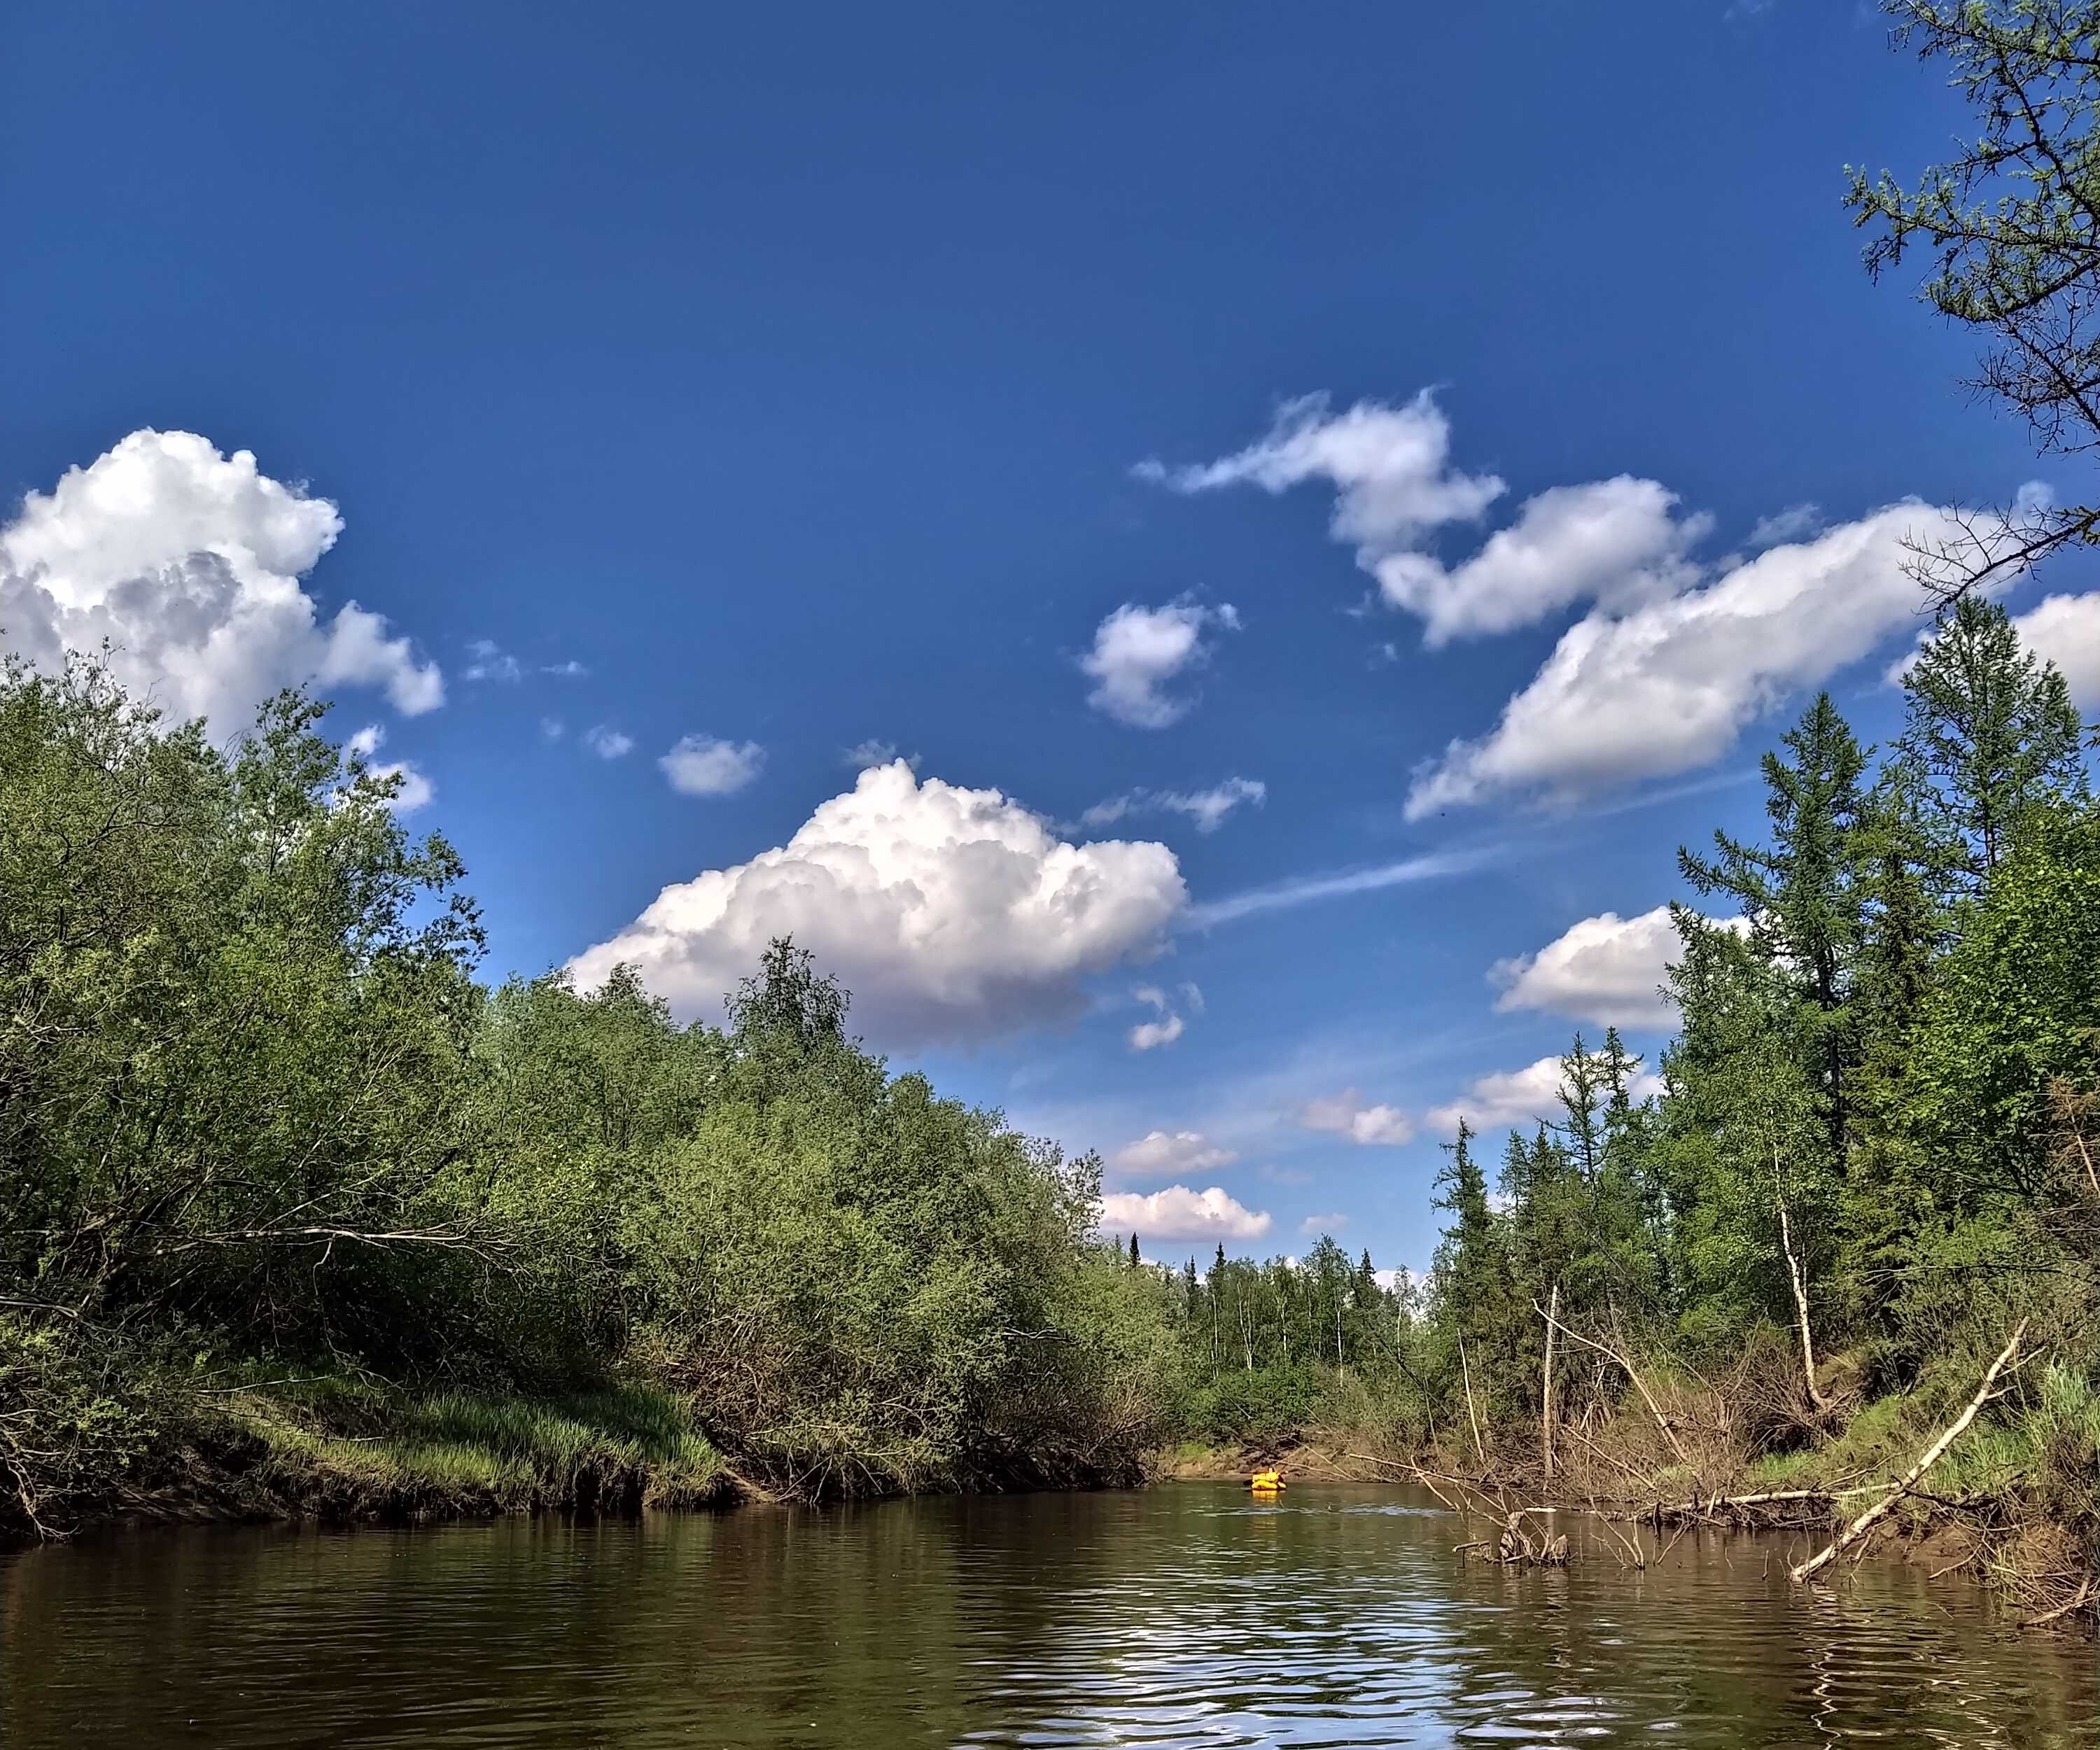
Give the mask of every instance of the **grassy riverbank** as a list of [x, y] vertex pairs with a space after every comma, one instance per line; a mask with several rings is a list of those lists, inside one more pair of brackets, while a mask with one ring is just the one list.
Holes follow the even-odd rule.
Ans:
[[684, 1508], [729, 1505], [740, 1492], [723, 1459], [675, 1400], [647, 1388], [616, 1389], [553, 1404], [450, 1392], [410, 1400], [336, 1379], [230, 1393], [223, 1404], [196, 1413], [172, 1472], [163, 1464], [160, 1487], [120, 1490], [113, 1504], [118, 1512], [140, 1518], [300, 1518], [329, 1523], [409, 1523], [548, 1510], [625, 1513], [646, 1507]]

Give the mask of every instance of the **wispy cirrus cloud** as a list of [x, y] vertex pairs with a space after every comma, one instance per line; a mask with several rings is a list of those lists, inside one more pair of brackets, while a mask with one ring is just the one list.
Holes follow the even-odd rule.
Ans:
[[1185, 919], [1192, 928], [1206, 928], [1260, 915], [1458, 874], [1481, 866], [1494, 853], [1484, 849], [1431, 853], [1382, 865], [1293, 878], [1192, 906]]
[[1233, 776], [1206, 789], [1189, 791], [1135, 789], [1093, 804], [1080, 814], [1079, 824], [1087, 827], [1105, 827], [1128, 818], [1161, 813], [1179, 814], [1189, 819], [1201, 833], [1214, 832], [1242, 806], [1260, 807], [1266, 800], [1267, 786], [1260, 780]]

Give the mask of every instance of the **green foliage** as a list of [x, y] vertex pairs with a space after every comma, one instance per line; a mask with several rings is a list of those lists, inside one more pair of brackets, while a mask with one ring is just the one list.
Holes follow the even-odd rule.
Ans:
[[2018, 636], [2003, 606], [1972, 595], [1963, 597], [1943, 615], [1936, 635], [1921, 650], [1905, 679], [1908, 721], [1898, 749], [1908, 791], [1919, 800], [1922, 824], [1942, 868], [1973, 893], [1988, 885], [2030, 812], [2053, 800], [2082, 800], [2087, 787], [2080, 758], [2082, 728], [2061, 673], [2019, 647]]
[[[756, 1477], [802, 1494], [1132, 1477], [1171, 1425], [1182, 1378], [1160, 1273], [1092, 1243], [1100, 1170], [887, 1069], [845, 1034], [848, 995], [784, 941], [729, 999], [729, 1027], [682, 1026], [624, 969], [587, 994], [558, 974], [488, 991], [474, 977], [481, 934], [444, 841], [410, 842], [390, 807], [393, 787], [316, 734], [317, 707], [288, 694], [228, 753], [129, 703], [94, 662], [51, 679], [11, 666], [0, 681], [0, 1448], [16, 1522], [48, 1527], [123, 1497], [140, 1468], [234, 1411], [147, 1333], [187, 1328], [227, 1370], [377, 1378], [377, 1422], [352, 1434], [244, 1389], [232, 1395], [277, 1467], [310, 1461], [349, 1500], [426, 1505], [449, 1486], [483, 1503], [551, 1502], [708, 1471], [718, 1447]], [[674, 1398], [690, 1451], [608, 1423], [624, 1391]]]
[[[1452, 1221], [1439, 1254], [1427, 1353], [1462, 1348], [1474, 1370], [1474, 1404], [1460, 1401], [1449, 1365], [1430, 1369], [1432, 1411], [1515, 1428], [1537, 1417], [1544, 1365], [1542, 1307], [1556, 1291], [1568, 1325], [1641, 1354], [1657, 1378], [1680, 1364], [1758, 1376], [1759, 1441], [1829, 1430], [1853, 1413], [1848, 1450], [1885, 1460], [1855, 1389], [1862, 1383], [1930, 1415], [1956, 1408], [2018, 1318], [2055, 1360], [2054, 1402], [2100, 1369], [2100, 820], [2080, 757], [2081, 730], [2057, 672], [2028, 655], [1995, 605], [1965, 600], [1943, 615], [1911, 668], [1907, 733], [1878, 774], [1827, 696], [1815, 701], [1764, 765], [1770, 838], [1757, 844], [1718, 835], [1712, 857], [1682, 857], [1688, 879], [1740, 910], [1721, 924], [1680, 909], [1681, 957], [1670, 977], [1683, 1029], [1663, 1056], [1661, 1099], [1638, 1109], [1624, 1096], [1634, 1069], [1613, 1038], [1593, 1054], [1578, 1037], [1562, 1065], [1564, 1122], [1509, 1139], [1498, 1198], [1491, 1201], [1463, 1130], [1439, 1184]], [[1985, 1426], [1967, 1462], [1994, 1476], [2040, 1474], [2044, 1442], [2030, 1413]], [[1786, 1347], [1793, 1351], [1792, 1384], [1768, 1365]]]
[[1320, 1371], [1308, 1362], [1289, 1366], [1279, 1364], [1251, 1371], [1223, 1369], [1195, 1393], [1189, 1410], [1189, 1428], [1198, 1438], [1216, 1444], [1244, 1447], [1262, 1453], [1272, 1453], [1294, 1444], [1313, 1426], [1323, 1391]]
[[[442, 1231], [463, 1242], [447, 1179], [465, 1145], [473, 1102], [460, 1072], [481, 1004], [469, 971], [480, 941], [471, 906], [457, 895], [457, 861], [441, 839], [410, 845], [387, 806], [391, 790], [311, 734], [315, 709], [289, 696], [267, 707], [254, 735], [223, 757], [191, 725], [165, 735], [93, 664], [77, 663], [56, 681], [9, 667], [0, 684], [0, 1270], [84, 1316], [108, 1306], [228, 1320], [314, 1342], [417, 1342], [400, 1294], [423, 1267], [382, 1257], [390, 1235]], [[434, 1241], [415, 1254], [438, 1268]]]
[[82, 1503], [107, 1500], [139, 1479], [179, 1417], [179, 1406], [152, 1372], [150, 1355], [74, 1323], [42, 1322], [0, 1311], [0, 1526], [11, 1520], [42, 1534], [71, 1529]]

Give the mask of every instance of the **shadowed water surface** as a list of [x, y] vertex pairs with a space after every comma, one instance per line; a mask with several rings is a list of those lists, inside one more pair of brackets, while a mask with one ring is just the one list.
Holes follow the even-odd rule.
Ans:
[[2100, 1744], [2100, 1661], [2089, 1642], [2014, 1637], [1983, 1594], [1891, 1562], [1871, 1561], [1826, 1591], [1790, 1589], [1779, 1542], [1685, 1537], [1659, 1569], [1629, 1573], [1581, 1526], [1568, 1570], [1512, 1574], [1454, 1558], [1458, 1522], [1405, 1491], [1304, 1485], [1268, 1505], [1224, 1485], [1177, 1484], [1138, 1493], [901, 1501], [824, 1513], [763, 1510], [585, 1527], [551, 1521], [347, 1534], [218, 1528], [143, 1533], [0, 1557], [0, 1742], [16, 1750], [62, 1746], [862, 1746], [1645, 1744], [1793, 1747], [1852, 1739], [1892, 1745], [2045, 1747]]

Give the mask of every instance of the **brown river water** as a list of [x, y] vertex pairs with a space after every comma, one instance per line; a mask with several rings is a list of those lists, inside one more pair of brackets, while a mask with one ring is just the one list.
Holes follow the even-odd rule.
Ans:
[[146, 1531], [0, 1555], [0, 1743], [11, 1750], [161, 1746], [749, 1747], [1545, 1745], [1805, 1746], [1828, 1743], [2035, 1747], [2100, 1745], [2100, 1654], [2089, 1639], [2019, 1633], [1984, 1593], [1891, 1559], [1870, 1558], [1827, 1589], [1790, 1588], [1784, 1539], [1690, 1535], [1647, 1572], [1623, 1571], [1596, 1530], [1571, 1523], [1576, 1558], [1566, 1570], [1507, 1571], [1453, 1555], [1468, 1531], [1426, 1496], [1374, 1486], [1299, 1485], [1271, 1504], [1224, 1483], [1175, 1483], [1140, 1492], [920, 1500], [821, 1511], [766, 1509], [585, 1525], [550, 1519], [396, 1532], [208, 1528]]

